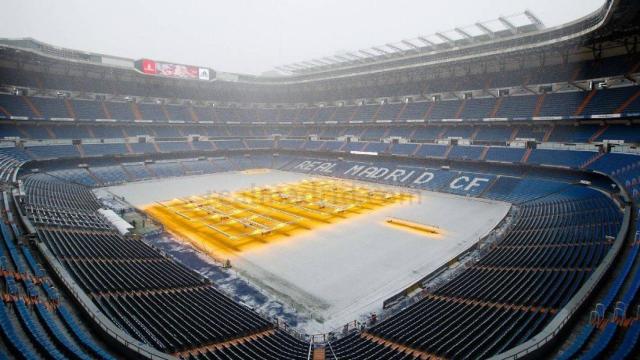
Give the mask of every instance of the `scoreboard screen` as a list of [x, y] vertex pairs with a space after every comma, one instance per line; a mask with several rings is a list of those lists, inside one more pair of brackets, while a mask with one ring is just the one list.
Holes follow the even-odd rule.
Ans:
[[176, 78], [199, 80], [204, 80], [206, 81], [211, 80], [211, 70], [207, 68], [203, 68], [194, 66], [160, 62], [148, 59], [142, 59], [135, 62], [135, 65], [138, 70], [146, 74], [153, 75], [157, 75]]

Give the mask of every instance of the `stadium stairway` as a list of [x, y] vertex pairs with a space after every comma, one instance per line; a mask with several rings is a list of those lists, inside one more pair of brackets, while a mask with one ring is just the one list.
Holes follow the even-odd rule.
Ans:
[[396, 121], [398, 121], [400, 120], [407, 107], [408, 103], [409, 102], [404, 102], [400, 110], [396, 115], [395, 119], [392, 120]]
[[21, 96], [22, 100], [26, 103], [28, 107], [31, 111], [36, 117], [41, 117], [43, 116], [41, 112], [40, 111], [30, 99], [26, 96]]
[[581, 169], [585, 169], [589, 167], [592, 164], [597, 161], [601, 158], [607, 154], [603, 152], [600, 152], [584, 163], [580, 166]]
[[142, 120], [142, 115], [140, 109], [137, 104], [138, 103], [132, 102], [130, 102], [130, 104], [131, 112], [133, 113], [135, 120]]
[[272, 329], [262, 331], [252, 334], [229, 340], [222, 342], [218, 342], [213, 344], [205, 345], [195, 348], [189, 349], [188, 351], [178, 352], [171, 354], [180, 358], [184, 358], [194, 354], [203, 353], [209, 352], [209, 351], [222, 349], [252, 341], [255, 341], [265, 337], [271, 336], [275, 334], [276, 330]]
[[77, 150], [80, 155], [80, 157], [84, 157], [86, 156], [84, 150], [82, 146], [82, 144], [77, 144], [79, 145], [75, 145], [75, 146]]
[[528, 148], [525, 152], [521, 160], [519, 161], [523, 164], [526, 164], [529, 158], [530, 157], [533, 150], [530, 148]]
[[589, 140], [589, 142], [595, 142], [600, 136], [606, 132], [609, 127], [609, 125], [604, 125], [606, 126], [601, 126], [591, 137]]
[[127, 150], [128, 155], [129, 154], [133, 154], [134, 152], [132, 147], [130, 143], [129, 142], [125, 142], [125, 146]]
[[418, 358], [422, 359], [439, 360], [444, 359], [433, 354], [430, 354], [420, 350], [411, 348], [401, 344], [390, 341], [367, 332], [364, 332], [360, 334], [361, 339], [362, 338], [377, 344], [382, 345], [395, 351], [401, 353]]
[[165, 118], [164, 120], [168, 121], [171, 120], [171, 115], [170, 117], [169, 113], [164, 104], [161, 104], [160, 106], [162, 113]]
[[483, 149], [479, 158], [479, 160], [483, 161], [487, 159], [486, 158], [488, 152], [490, 148], [489, 146], [485, 146]]
[[636, 92], [628, 99], [617, 108], [614, 112], [614, 113], [619, 114], [624, 112], [627, 108], [630, 105], [637, 99], [640, 97], [640, 90]]
[[489, 116], [491, 118], [495, 118], [498, 113], [499, 112], [502, 105], [502, 103], [504, 99], [504, 97], [498, 97], [497, 101], [496, 101], [494, 106]]
[[532, 114], [532, 117], [538, 117], [543, 107], [546, 96], [546, 93], [543, 93], [538, 96], [534, 110]]
[[515, 140], [517, 137], [517, 136], [519, 129], [518, 127], [514, 127], [510, 136], [509, 139], [510, 142]]
[[92, 168], [88, 168], [86, 169], [89, 175], [96, 183], [97, 184], [101, 184], [104, 182], [90, 169]]
[[110, 111], [107, 106], [105, 101], [101, 101], [101, 106], [103, 113], [105, 117], [105, 119], [112, 119], [112, 117]]
[[582, 114], [584, 110], [588, 105], [591, 100], [596, 94], [597, 91], [594, 87], [593, 91], [592, 89], [579, 105], [573, 115], [576, 116], [582, 115]]
[[74, 109], [69, 99], [67, 98], [64, 99], [64, 104], [66, 109], [68, 113], [70, 118], [75, 119], [77, 119], [77, 117]]
[[326, 355], [325, 346], [317, 346], [313, 348], [313, 351], [312, 360], [324, 360], [326, 359]]
[[448, 145], [446, 150], [443, 156], [443, 158], [447, 159], [449, 155], [453, 149], [453, 146], [452, 145]]
[[192, 122], [196, 123], [200, 122], [200, 121], [197, 114], [194, 110], [193, 107], [189, 106], [187, 109], [189, 115]]
[[554, 129], [554, 125], [553, 125], [549, 127], [545, 133], [542, 140], [544, 142], [548, 142], [552, 134]]
[[12, 114], [7, 111], [4, 107], [0, 106], [0, 113], [5, 114], [3, 115], [7, 118], [11, 118]]

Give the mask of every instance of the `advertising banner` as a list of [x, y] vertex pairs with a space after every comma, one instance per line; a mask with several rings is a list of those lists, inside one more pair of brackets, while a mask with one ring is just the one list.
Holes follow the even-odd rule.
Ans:
[[176, 64], [160, 62], [148, 59], [143, 59], [136, 61], [136, 68], [146, 74], [155, 75], [159, 75], [169, 77], [187, 79], [202, 80], [209, 81], [211, 78], [211, 70], [207, 68], [201, 68], [194, 66]]

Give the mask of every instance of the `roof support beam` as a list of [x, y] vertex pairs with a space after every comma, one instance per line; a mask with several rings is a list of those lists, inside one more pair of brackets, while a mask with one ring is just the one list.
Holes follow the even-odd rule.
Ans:
[[534, 14], [529, 10], [525, 10], [524, 13], [524, 14], [536, 27], [539, 30], [544, 28], [544, 25], [542, 21]]
[[455, 28], [454, 31], [461, 35], [470, 41], [475, 41], [475, 38], [469, 34], [469, 33], [464, 30], [460, 28]]
[[358, 52], [367, 56], [368, 57], [375, 57], [376, 55], [372, 53], [367, 50], [359, 50]]
[[455, 41], [443, 34], [439, 32], [435, 34], [435, 35], [442, 39], [446, 42], [451, 44], [455, 43]]
[[406, 51], [402, 49], [393, 44], [387, 44], [384, 46], [388, 46], [387, 47], [392, 49], [398, 52], [402, 52]]
[[496, 38], [496, 34], [490, 29], [488, 27], [481, 23], [476, 23], [475, 25], [492, 39]]
[[334, 58], [336, 58], [345, 62], [352, 61], [352, 60], [344, 56], [340, 55], [334, 55]]
[[300, 62], [295, 64], [297, 65], [303, 69], [306, 70], [309, 68], [309, 65], [306, 64], [306, 62]]
[[287, 66], [278, 66], [274, 69], [281, 71], [286, 72], [293, 72], [292, 69]]
[[383, 55], [389, 55], [389, 52], [382, 49], [378, 47], [372, 47], [371, 49]]
[[332, 57], [324, 57], [321, 59], [319, 59], [326, 62], [330, 64], [335, 64], [337, 61], [336, 60], [331, 58]]
[[363, 57], [352, 52], [348, 52], [343, 55], [349, 57], [352, 61], [361, 62], [365, 61]]
[[288, 67], [292, 68], [296, 70], [300, 70], [305, 68], [305, 67], [298, 63], [296, 63], [288, 65]]
[[329, 65], [331, 64], [327, 62], [319, 59], [314, 59], [309, 62], [311, 62], [317, 65], [324, 66]]
[[517, 27], [515, 26], [504, 17], [499, 17], [498, 19], [504, 26], [508, 28], [509, 31], [513, 34], [517, 34], [518, 32]]
[[438, 45], [436, 44], [430, 40], [423, 36], [419, 36], [421, 37], [416, 38], [427, 45], [432, 46]]
[[408, 40], [401, 40], [402, 43], [408, 46], [414, 50], [417, 51], [421, 50], [419, 49], [421, 48], [417, 45], [413, 43]]

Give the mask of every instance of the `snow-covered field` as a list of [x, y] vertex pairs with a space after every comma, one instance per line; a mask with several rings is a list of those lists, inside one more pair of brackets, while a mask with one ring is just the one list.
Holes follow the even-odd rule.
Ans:
[[[246, 251], [231, 260], [233, 267], [241, 276], [279, 301], [295, 309], [304, 323], [298, 328], [310, 334], [330, 331], [371, 312], [379, 312], [384, 300], [433, 271], [467, 248], [494, 228], [508, 212], [510, 205], [506, 203], [424, 191], [419, 191], [419, 200], [409, 203], [397, 204], [297, 235], [292, 241], [276, 242]], [[124, 197], [132, 205], [141, 207], [153, 202], [191, 195], [203, 194], [209, 191], [232, 191], [257, 186], [298, 181], [311, 176], [274, 170], [267, 173], [249, 175], [237, 172], [155, 180], [99, 189]], [[387, 217], [395, 217], [436, 226], [445, 232], [444, 236], [432, 238], [385, 224]]]

